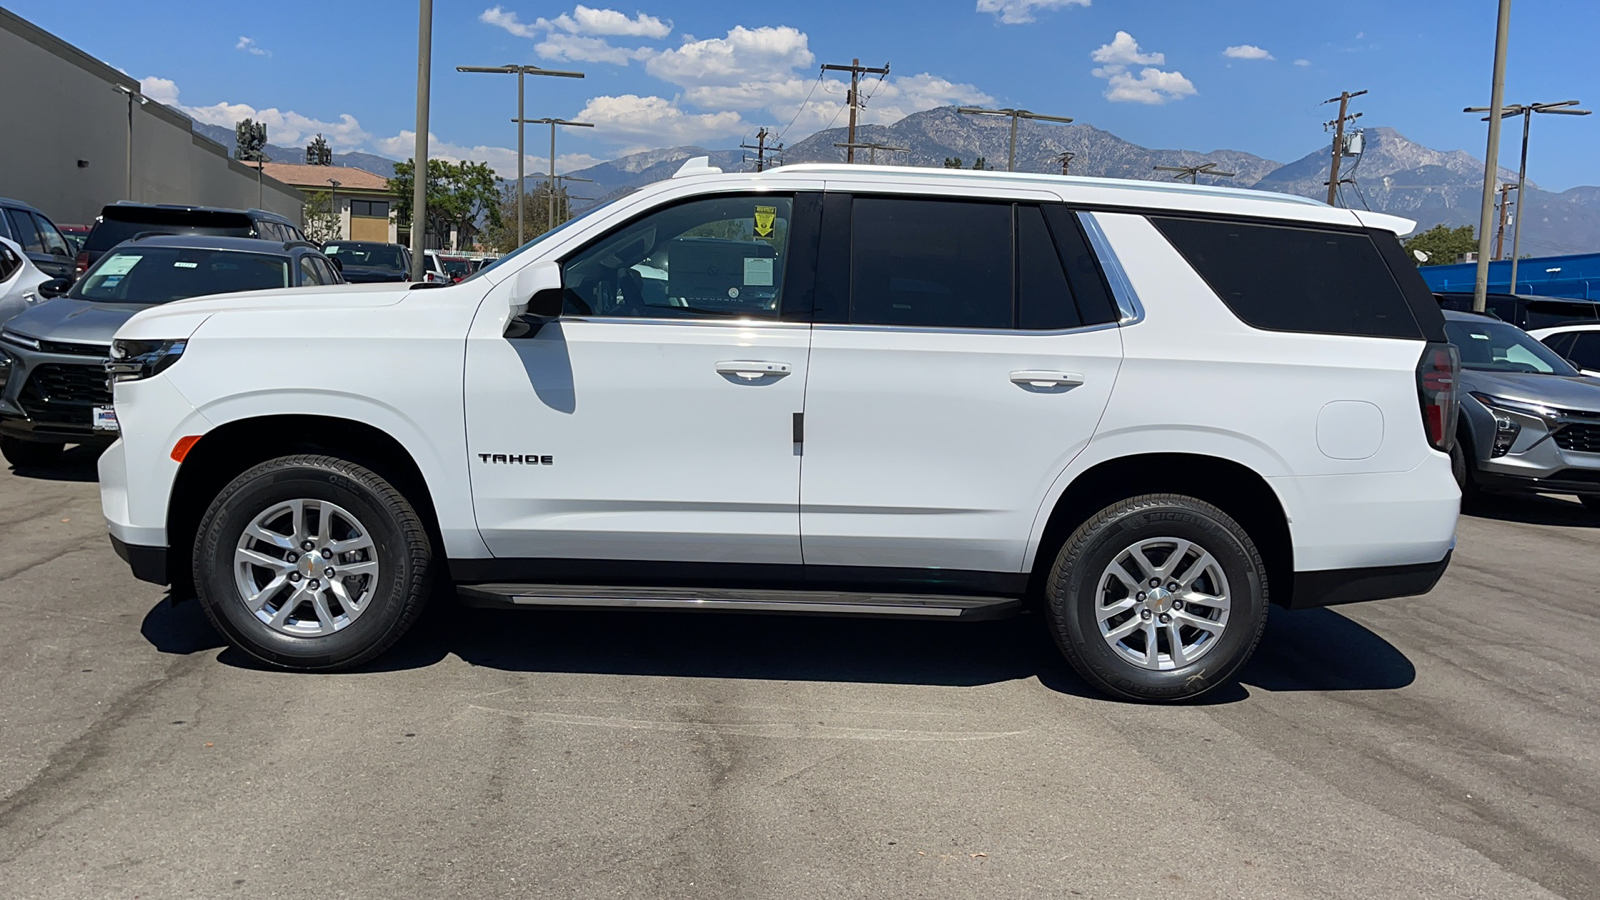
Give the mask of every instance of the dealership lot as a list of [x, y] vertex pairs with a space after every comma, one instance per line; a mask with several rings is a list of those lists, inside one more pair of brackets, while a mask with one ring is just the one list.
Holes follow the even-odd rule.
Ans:
[[507, 613], [435, 608], [416, 636], [368, 671], [323, 677], [263, 671], [222, 646], [196, 605], [166, 606], [161, 589], [134, 581], [104, 539], [91, 456], [79, 449], [51, 473], [0, 473], [0, 882], [7, 897], [214, 896], [378, 896], [581, 896], [1588, 897], [1600, 895], [1600, 677], [1600, 618], [1587, 572], [1600, 541], [1600, 521], [1564, 499], [1504, 500], [1462, 520], [1456, 561], [1438, 590], [1423, 598], [1294, 613], [1277, 611], [1241, 685], [1193, 707], [1156, 708], [1106, 702], [1071, 675], [1030, 619], [968, 625], [630, 613]]

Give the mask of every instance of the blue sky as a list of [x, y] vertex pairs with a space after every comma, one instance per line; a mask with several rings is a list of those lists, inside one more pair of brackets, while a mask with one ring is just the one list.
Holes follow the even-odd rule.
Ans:
[[[866, 121], [891, 121], [914, 110], [955, 102], [1017, 106], [1078, 119], [1145, 146], [1243, 150], [1286, 163], [1324, 145], [1325, 100], [1345, 89], [1372, 91], [1355, 103], [1365, 126], [1387, 125], [1430, 147], [1484, 153], [1485, 125], [1459, 109], [1487, 103], [1496, 5], [1492, 0], [1346, 0], [1336, 5], [1298, 0], [978, 0], [752, 2], [727, 0], [593, 0], [594, 5], [520, 0], [435, 0], [432, 134], [436, 154], [487, 160], [504, 172], [515, 169], [514, 77], [455, 73], [454, 66], [522, 63], [587, 72], [587, 79], [528, 78], [527, 116], [581, 118], [599, 127], [565, 130], [558, 149], [558, 167], [571, 168], [633, 150], [690, 143], [731, 147], [763, 125], [783, 131], [789, 143], [843, 118], [841, 81], [817, 78], [820, 63], [891, 63], [892, 75], [874, 89]], [[299, 145], [309, 133], [323, 131], [335, 146], [408, 158], [414, 121], [416, 4], [407, 0], [281, 0], [268, 4], [213, 0], [143, 0], [134, 16], [125, 0], [4, 0], [9, 9], [145, 82], [148, 93], [203, 120], [226, 125], [245, 115], [267, 120], [273, 143]], [[1600, 106], [1600, 67], [1591, 63], [1600, 7], [1594, 0], [1517, 0], [1513, 9], [1506, 101], [1580, 100]], [[1529, 179], [1557, 190], [1600, 180], [1592, 164], [1600, 138], [1600, 116], [1538, 118], [1529, 163]], [[528, 165], [543, 169], [549, 132], [540, 125], [528, 131]], [[1515, 166], [1515, 133], [1508, 132], [1501, 160]]]

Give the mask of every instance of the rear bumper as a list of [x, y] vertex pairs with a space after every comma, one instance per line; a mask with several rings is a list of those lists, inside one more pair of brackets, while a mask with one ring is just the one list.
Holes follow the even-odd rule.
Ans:
[[1452, 553], [1447, 553], [1438, 563], [1300, 572], [1295, 573], [1291, 600], [1286, 606], [1291, 609], [1302, 609], [1426, 594], [1433, 589], [1449, 565]]
[[134, 576], [139, 580], [161, 585], [168, 585], [170, 581], [167, 566], [167, 548], [125, 543], [113, 534], [110, 538], [114, 551], [128, 564]]
[[1480, 487], [1491, 490], [1513, 492], [1538, 492], [1595, 496], [1600, 495], [1600, 470], [1567, 468], [1552, 472], [1548, 477], [1536, 477], [1481, 470], [1475, 473], [1475, 480]]

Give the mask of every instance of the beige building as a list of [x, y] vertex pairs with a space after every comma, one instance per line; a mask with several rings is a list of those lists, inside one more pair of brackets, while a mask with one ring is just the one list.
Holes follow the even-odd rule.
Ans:
[[0, 137], [0, 195], [30, 203], [58, 223], [91, 223], [104, 205], [120, 200], [239, 208], [264, 207], [298, 222], [302, 218], [301, 192], [229, 157], [229, 148], [193, 132], [189, 118], [139, 94], [139, 82], [0, 7], [0, 87], [6, 124]]
[[331, 193], [339, 218], [338, 239], [397, 243], [396, 196], [390, 191], [387, 178], [359, 168], [266, 162], [262, 167], [267, 177], [297, 188], [309, 195], [314, 192]]

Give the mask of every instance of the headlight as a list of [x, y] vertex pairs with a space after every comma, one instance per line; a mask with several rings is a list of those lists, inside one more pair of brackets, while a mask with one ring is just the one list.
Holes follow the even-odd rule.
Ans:
[[180, 358], [186, 346], [186, 340], [118, 340], [112, 342], [111, 359], [104, 364], [108, 374], [108, 383], [139, 380], [151, 377], [164, 371]]
[[1487, 407], [1494, 418], [1495, 430], [1491, 447], [1491, 457], [1501, 457], [1509, 452], [1523, 429], [1524, 422], [1542, 425], [1546, 433], [1553, 434], [1566, 426], [1559, 419], [1559, 413], [1554, 409], [1535, 403], [1508, 400], [1479, 392], [1472, 392], [1471, 396]]

